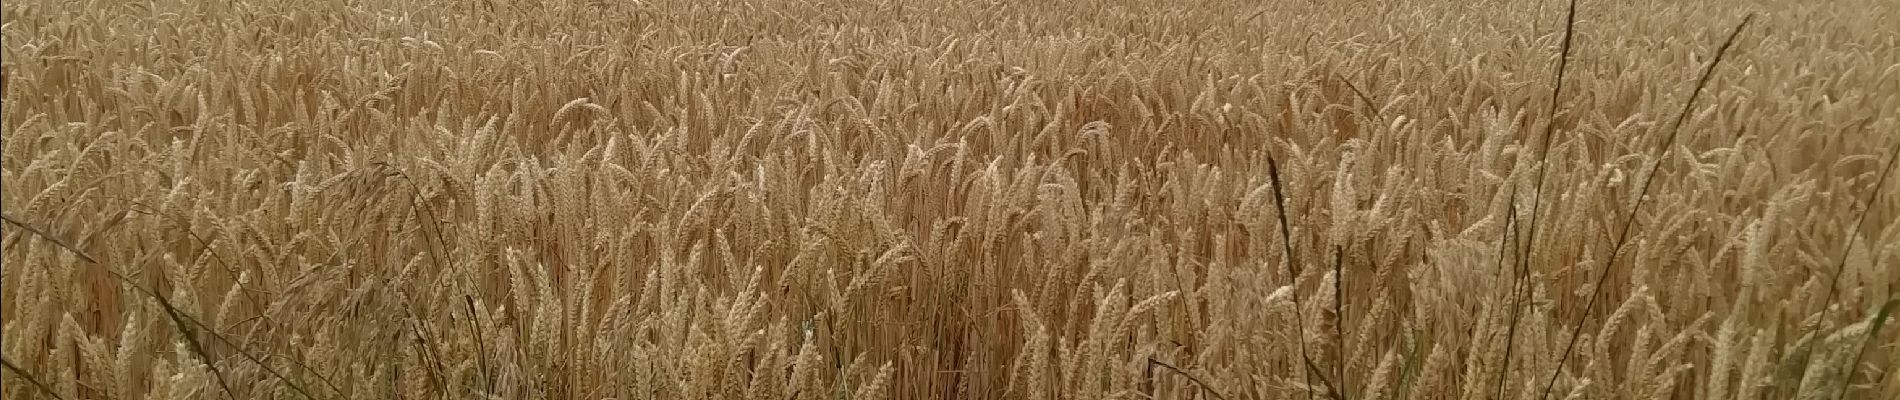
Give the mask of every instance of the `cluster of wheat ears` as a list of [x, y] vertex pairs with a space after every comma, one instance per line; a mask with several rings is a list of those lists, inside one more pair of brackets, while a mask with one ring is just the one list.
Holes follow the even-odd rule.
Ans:
[[1426, 1], [453, 0], [6, 0], [3, 9], [3, 254], [4, 394], [7, 399], [1641, 399], [1892, 399], [1900, 395], [1900, 347], [1888, 322], [1900, 283], [1900, 186], [1890, 181], [1900, 134], [1900, 6], [1890, 0]]

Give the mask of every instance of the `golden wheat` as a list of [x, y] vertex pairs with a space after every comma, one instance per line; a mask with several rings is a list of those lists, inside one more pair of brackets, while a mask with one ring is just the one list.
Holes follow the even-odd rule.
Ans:
[[9, 399], [419, 398], [550, 399], [1288, 398], [1463, 399], [1893, 398], [1900, 395], [1900, 334], [1885, 328], [1900, 294], [1900, 195], [1890, 182], [1900, 141], [1900, 34], [1892, 1], [1697, 0], [1638, 4], [1583, 4], [1567, 23], [1568, 1], [1246, 2], [1229, 0], [1028, 2], [866, 1], [94, 1], [10, 0], [0, 7], [1, 291], [1, 387]]

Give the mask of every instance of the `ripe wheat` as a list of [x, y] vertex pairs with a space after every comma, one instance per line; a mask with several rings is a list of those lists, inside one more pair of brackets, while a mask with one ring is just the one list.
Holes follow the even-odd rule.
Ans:
[[8, 399], [647, 399], [1069, 399], [1463, 399], [1900, 398], [1900, 337], [1887, 319], [1900, 301], [1900, 194], [1892, 181], [1900, 122], [1900, 7], [1883, 0], [1586, 2], [1565, 22], [1566, 1], [1252, 2], [1230, 0], [1025, 2], [723, 0], [719, 1], [7, 1], [0, 8], [0, 183], [3, 388]]

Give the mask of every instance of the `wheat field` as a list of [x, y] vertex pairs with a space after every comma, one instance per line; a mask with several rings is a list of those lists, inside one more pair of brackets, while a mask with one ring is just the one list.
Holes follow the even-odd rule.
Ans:
[[1891, 399], [1900, 397], [1900, 344], [1888, 315], [1900, 300], [1900, 183], [1890, 182], [1900, 131], [1900, 2], [1885, 0], [1581, 1], [1379, 1], [503, 0], [8, 0], [4, 3], [0, 159], [4, 178], [0, 297], [5, 399]]

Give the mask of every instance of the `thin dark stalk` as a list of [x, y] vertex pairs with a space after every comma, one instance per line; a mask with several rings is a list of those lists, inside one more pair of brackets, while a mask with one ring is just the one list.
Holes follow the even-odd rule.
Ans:
[[181, 337], [185, 339], [188, 349], [209, 369], [224, 393], [234, 399], [238, 398], [235, 394], [215, 360], [210, 356], [197, 336], [197, 331], [180, 316], [181, 312], [164, 297], [155, 297], [159, 302]]
[[1379, 105], [1375, 103], [1362, 91], [1353, 84], [1352, 81], [1342, 76], [1335, 72], [1334, 77], [1345, 85], [1361, 102], [1365, 104], [1373, 119], [1379, 123], [1383, 124], [1384, 120], [1380, 113]]
[[[1494, 398], [1502, 398], [1502, 391], [1508, 382], [1509, 373], [1515, 349], [1515, 339], [1517, 335], [1523, 311], [1526, 306], [1525, 302], [1533, 293], [1529, 263], [1522, 261], [1530, 258], [1529, 244], [1519, 242], [1528, 239], [1514, 236], [1511, 241], [1514, 247], [1521, 246], [1524, 251], [1518, 254], [1519, 258], [1509, 294], [1511, 307], [1507, 325], [1506, 347], [1503, 356], [1502, 367], [1499, 371], [1498, 381], [1494, 391]], [[1514, 217], [1506, 220], [1515, 221]]]
[[[203, 257], [208, 256], [231, 276], [245, 299], [253, 306], [263, 308], [263, 303], [257, 299], [254, 293], [258, 291], [251, 288], [241, 280], [236, 279], [240, 274], [231, 262], [211, 247], [213, 241], [206, 238], [189, 228], [182, 229], [186, 237], [194, 241], [200, 247], [195, 257]], [[169, 219], [189, 225], [189, 218], [161, 212], [156, 208], [135, 200], [120, 198], [111, 198], [132, 206], [127, 208], [127, 213], [136, 213]], [[274, 321], [261, 315], [249, 320], [256, 320], [258, 323], [251, 326], [246, 336], [253, 336], [258, 330], [270, 325], [275, 325]], [[319, 379], [324, 379], [324, 383], [335, 389], [337, 385], [318, 375]], [[91, 241], [90, 238], [72, 247], [76, 249]], [[231, 343], [226, 344], [234, 347], [243, 348], [243, 346]]]
[[[189, 350], [210, 370], [227, 396], [237, 398], [221, 371], [206, 351], [198, 339], [194, 329], [185, 322], [169, 299], [152, 290], [149, 294], [158, 301], [169, 318], [174, 322], [174, 326], [185, 340]], [[26, 231], [72, 253], [91, 264], [102, 265], [97, 259], [62, 240], [58, 239], [44, 231], [0, 213], [0, 219]], [[129, 279], [108, 268], [101, 269], [130, 283]]]
[[1148, 360], [1149, 366], [1159, 366], [1171, 371], [1188, 379], [1210, 394], [1218, 400], [1226, 400], [1227, 398], [1211, 385], [1204, 381], [1174, 366], [1150, 357]]
[[[1517, 299], [1520, 285], [1527, 285], [1530, 253], [1536, 244], [1536, 238], [1539, 232], [1536, 220], [1542, 209], [1541, 193], [1549, 171], [1548, 158], [1557, 124], [1557, 113], [1563, 92], [1568, 63], [1570, 59], [1575, 29], [1577, 0], [1570, 0], [1568, 4], [1564, 25], [1564, 34], [1560, 45], [1559, 57], [1546, 117], [1545, 126], [1541, 136], [1535, 183], [1531, 203], [1532, 209], [1527, 222], [1529, 230], [1521, 245], [1512, 246], [1519, 255], [1513, 262], [1519, 273], [1514, 274], [1510, 291], [1512, 305], [1503, 364], [1499, 371], [1499, 381], [1494, 391], [1494, 398], [1501, 396], [1510, 367], [1511, 356], [1514, 351], [1514, 339], [1519, 316]], [[1517, 191], [1521, 186], [1513, 185], [1510, 201], [1514, 210], [1517, 200]], [[1518, 229], [1507, 224], [1506, 233], [1513, 233]], [[1501, 248], [1505, 241], [1505, 237], [1499, 237]]]
[[[186, 325], [206, 327], [205, 323], [175, 308], [167, 297], [153, 290], [139, 285], [130, 278], [110, 268], [100, 268], [138, 293], [156, 299], [192, 347], [201, 357], [205, 355], [201, 346], [197, 345], [197, 339]], [[316, 397], [262, 360], [246, 351], [234, 341], [210, 329], [203, 331], [209, 336], [237, 349], [237, 353], [256, 364], [267, 373], [282, 381], [294, 391], [306, 398], [315, 400]], [[97, 259], [60, 239], [41, 230], [7, 215], [0, 214], [0, 221], [20, 228], [94, 265], [103, 266]], [[331, 388], [342, 394], [341, 389], [332, 385]], [[216, 371], [207, 357], [206, 364]], [[328, 384], [327, 379], [322, 380]]]
[[1849, 368], [1847, 377], [1841, 384], [1834, 398], [1838, 400], [1842, 398], [1850, 387], [1854, 376], [1853, 371], [1859, 365], [1865, 354], [1869, 344], [1877, 340], [1883, 327], [1889, 319], [1896, 306], [1900, 306], [1900, 299], [1888, 299], [1876, 313], [1868, 333], [1868, 339], [1863, 342], [1850, 363], [1846, 364]]
[[[401, 178], [409, 187], [408, 196], [416, 208], [417, 218], [424, 223], [418, 224], [424, 231], [427, 248], [432, 263], [439, 271], [445, 269], [446, 255], [448, 243], [433, 208], [420, 195], [421, 190], [417, 185], [415, 180], [395, 165], [379, 161], [376, 166], [385, 169], [385, 175], [391, 175]], [[435, 358], [436, 373], [431, 376], [432, 381], [436, 381], [440, 384], [441, 376], [440, 372], [443, 368], [439, 354], [435, 352], [435, 346], [428, 341], [422, 330], [417, 327], [415, 331], [425, 350]], [[416, 316], [405, 306], [405, 312], [409, 312], [411, 320], [417, 320]]]
[[464, 295], [464, 299], [468, 310], [472, 336], [475, 341], [477, 349], [477, 355], [476, 359], [480, 373], [478, 374], [481, 378], [483, 382], [485, 393], [492, 393], [493, 389], [492, 383], [489, 379], [489, 368], [486, 362], [487, 355], [482, 338], [483, 337], [478, 314], [477, 308], [473, 302], [472, 297], [468, 295]]
[[[1512, 302], [1505, 350], [1502, 365], [1498, 372], [1498, 381], [1494, 389], [1493, 398], [1500, 398], [1507, 379], [1510, 368], [1511, 357], [1514, 349], [1514, 338], [1516, 333], [1519, 307], [1518, 298], [1518, 283], [1524, 280], [1523, 274], [1513, 277], [1513, 283], [1508, 295]], [[1515, 253], [1506, 251], [1506, 242], [1510, 243], [1515, 250], [1519, 236], [1509, 234], [1516, 230], [1516, 202], [1507, 205], [1507, 216], [1503, 234], [1509, 236], [1509, 240], [1500, 239], [1498, 249], [1497, 265], [1496, 269], [1501, 272], [1504, 258], [1506, 254]], [[1524, 255], [1520, 254], [1520, 259]]]
[[4, 357], [0, 355], [0, 365], [4, 365], [5, 368], [26, 381], [40, 391], [52, 397], [57, 400], [64, 400], [63, 396], [39, 380], [33, 375]]
[[425, 234], [434, 241], [428, 244], [428, 250], [431, 261], [439, 270], [443, 269], [446, 257], [442, 254], [447, 250], [448, 242], [443, 234], [434, 210], [425, 200], [420, 197], [420, 188], [416, 185], [416, 181], [399, 168], [385, 162], [377, 162], [376, 166], [383, 169], [386, 175], [398, 177], [408, 184], [410, 189], [408, 193], [412, 202], [419, 210], [421, 215], [417, 215], [418, 219], [426, 223], [419, 225], [424, 228]]
[[406, 299], [402, 303], [405, 313], [410, 320], [410, 327], [416, 339], [414, 345], [417, 349], [418, 357], [424, 360], [431, 368], [428, 375], [430, 382], [436, 385], [437, 393], [448, 393], [443, 371], [447, 368], [443, 365], [441, 353], [434, 341], [429, 340], [427, 333], [420, 324], [420, 319], [411, 310], [412, 305]]
[[[1547, 112], [1545, 127], [1541, 135], [1535, 184], [1532, 194], [1532, 211], [1527, 222], [1529, 232], [1525, 240], [1525, 247], [1534, 247], [1539, 227], [1536, 220], [1542, 209], [1541, 193], [1549, 169], [1548, 158], [1557, 124], [1556, 115], [1563, 91], [1568, 62], [1571, 56], [1572, 40], [1575, 30], [1576, 0], [1570, 0], [1566, 15], [1564, 35], [1560, 48], [1560, 55], [1552, 93]], [[1511, 197], [1515, 202], [1517, 190], [1515, 186]], [[1517, 264], [1527, 264], [1528, 260], [1520, 258]]]
[[1885, 185], [1893, 170], [1894, 163], [1900, 156], [1900, 142], [1890, 146], [1887, 161], [1882, 165], [1883, 169], [1871, 190], [1863, 208], [1859, 214], [1855, 224], [1846, 239], [1846, 244], [1840, 255], [1836, 259], [1836, 263], [1825, 298], [1821, 305], [1820, 313], [1825, 313], [1837, 295], [1840, 278], [1844, 273], [1846, 261], [1854, 248], [1855, 240], [1862, 230], [1866, 222], [1867, 216], [1877, 203]]
[[1731, 31], [1701, 75], [1679, 115], [1672, 124], [1670, 132], [1662, 146], [1655, 165], [1646, 173], [1633, 204], [1617, 240], [1612, 246], [1604, 267], [1595, 282], [1584, 309], [1579, 315], [1566, 345], [1539, 399], [1547, 399], [1575, 346], [1581, 334], [1582, 327], [1596, 306], [1609, 276], [1613, 273], [1623, 247], [1628, 243], [1635, 226], [1639, 225], [1638, 217], [1654, 181], [1655, 174], [1663, 165], [1680, 134], [1681, 126], [1693, 109], [1697, 99], [1741, 31], [1754, 19], [1755, 15], [1751, 12]]
[[[1840, 278], [1844, 274], [1847, 260], [1861, 231], [1866, 221], [1867, 216], [1877, 203], [1885, 185], [1891, 175], [1895, 161], [1900, 158], [1900, 142], [1891, 146], [1886, 162], [1882, 164], [1882, 169], [1854, 226], [1847, 237], [1845, 248], [1837, 258], [1834, 272], [1824, 299], [1820, 306], [1819, 314], [1825, 315], [1837, 295]], [[1876, 337], [1894, 303], [1890, 301], [1881, 308], [1869, 338]], [[1848, 364], [1850, 369], [1859, 364], [1858, 360], [1864, 353], [1864, 347], [1861, 352], [1856, 354], [1856, 362]], [[1813, 354], [1810, 352], [1803, 356], [1803, 365], [1811, 361]], [[1843, 387], [1836, 397], [1838, 400], [1845, 392], [1847, 388]], [[1818, 324], [1812, 329], [1819, 330]], [[1850, 372], [1848, 380], [1853, 378]]]
[[1518, 330], [1525, 298], [1529, 296], [1530, 289], [1526, 270], [1520, 270], [1517, 278], [1510, 289], [1510, 313], [1506, 339], [1506, 347], [1503, 355], [1502, 366], [1499, 371], [1498, 381], [1494, 391], [1494, 398], [1502, 398], [1502, 392], [1508, 380], [1511, 363], [1515, 347], [1515, 339]]
[[[1327, 399], [1341, 400], [1342, 396], [1323, 371], [1322, 372], [1312, 360], [1309, 357], [1304, 363], [1307, 373], [1320, 379], [1320, 383], [1326, 390]], [[1311, 396], [1310, 384], [1308, 394]]]
[[[1307, 394], [1309, 400], [1313, 398], [1311, 377], [1318, 372], [1305, 343], [1304, 322], [1301, 297], [1299, 293], [1298, 282], [1300, 271], [1291, 243], [1293, 239], [1290, 234], [1290, 221], [1287, 216], [1282, 189], [1284, 183], [1279, 177], [1276, 159], [1270, 153], [1267, 158], [1270, 183], [1273, 189], [1274, 202], [1278, 216], [1280, 230], [1283, 238], [1282, 245], [1286, 265], [1285, 269], [1289, 278], [1290, 291], [1294, 305], [1296, 332], [1301, 357], [1305, 367], [1302, 373], [1302, 380], [1308, 389]], [[1325, 383], [1326, 379], [1322, 374], [1319, 378], [1333, 391], [1331, 383]]]
[[1334, 283], [1333, 310], [1335, 317], [1335, 351], [1337, 355], [1335, 372], [1339, 386], [1338, 391], [1343, 399], [1349, 398], [1348, 376], [1346, 374], [1347, 355], [1345, 345], [1344, 327], [1346, 323], [1346, 318], [1344, 306], [1343, 283], [1345, 279], [1342, 260], [1342, 251], [1340, 245], [1334, 244], [1333, 268], [1335, 277]]

